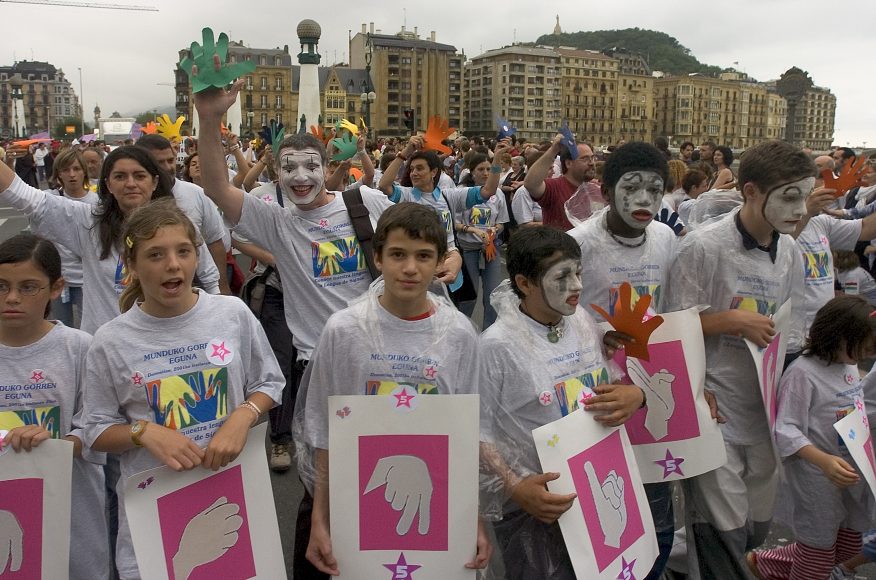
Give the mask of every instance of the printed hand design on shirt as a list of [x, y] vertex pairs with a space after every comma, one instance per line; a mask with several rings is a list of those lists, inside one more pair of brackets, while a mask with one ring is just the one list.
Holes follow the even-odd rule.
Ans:
[[645, 427], [658, 442], [668, 435], [668, 423], [675, 411], [675, 402], [672, 390], [672, 384], [677, 378], [665, 369], [662, 369], [653, 375], [649, 375], [637, 359], [627, 358], [627, 370], [634, 383], [645, 390], [647, 397], [646, 419], [644, 423]]
[[4, 575], [8, 569], [9, 572], [16, 572], [20, 570], [23, 558], [23, 531], [15, 515], [8, 511], [4, 510], [0, 510], [0, 576]]
[[627, 525], [627, 512], [624, 497], [625, 483], [623, 477], [617, 475], [615, 470], [610, 471], [603, 482], [599, 481], [591, 462], [587, 461], [584, 466], [593, 499], [596, 506], [599, 521], [604, 537], [605, 545], [615, 548], [620, 548], [620, 540]]
[[431, 502], [433, 487], [427, 464], [419, 457], [404, 455], [397, 455], [380, 458], [363, 493], [366, 494], [386, 484], [384, 497], [395, 511], [403, 511], [396, 528], [397, 534], [401, 536], [408, 534], [414, 518], [419, 512], [418, 534], [425, 535], [429, 532]]
[[215, 561], [236, 545], [239, 537], [237, 531], [243, 524], [243, 519], [239, 514], [239, 505], [228, 502], [227, 497], [220, 497], [210, 506], [196, 515], [186, 524], [176, 553], [173, 557], [174, 576], [178, 579], [186, 580], [196, 567]]
[[[191, 55], [184, 58], [180, 61], [179, 65], [189, 76], [192, 82], [192, 89], [195, 94], [211, 87], [222, 88], [232, 83], [235, 79], [255, 70], [256, 66], [255, 61], [244, 61], [226, 65], [229, 39], [225, 33], [221, 33], [217, 43], [214, 39], [214, 33], [210, 27], [202, 29], [202, 46], [193, 41], [190, 47]], [[218, 54], [220, 65], [218, 71], [214, 65], [214, 58]], [[197, 66], [197, 75], [192, 75], [193, 65]]]

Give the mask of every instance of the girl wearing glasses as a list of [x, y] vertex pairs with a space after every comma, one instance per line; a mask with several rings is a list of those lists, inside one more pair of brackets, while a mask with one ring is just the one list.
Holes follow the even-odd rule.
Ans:
[[[104, 481], [101, 466], [106, 457], [84, 445], [81, 418], [82, 394], [86, 354], [92, 338], [86, 333], [46, 319], [51, 309], [51, 300], [59, 298], [64, 288], [60, 255], [52, 243], [31, 234], [19, 234], [0, 244], [0, 392], [4, 395], [0, 400], [0, 449], [8, 445], [16, 452], [28, 452], [49, 438], [62, 438], [74, 443], [71, 513], [73, 523], [70, 536], [70, 578], [74, 580], [108, 577], [109, 569], [109, 552], [104, 509]], [[17, 552], [15, 544], [0, 545], [0, 563], [8, 556], [13, 566], [28, 555]], [[16, 522], [16, 514], [0, 509], [0, 520]], [[21, 505], [22, 513], [36, 507]]]

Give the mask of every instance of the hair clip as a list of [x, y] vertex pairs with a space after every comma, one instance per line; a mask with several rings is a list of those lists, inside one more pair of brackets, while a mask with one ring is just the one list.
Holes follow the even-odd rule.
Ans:
[[133, 248], [133, 241], [131, 237], [129, 236], [127, 236], [125, 240], [128, 248]]

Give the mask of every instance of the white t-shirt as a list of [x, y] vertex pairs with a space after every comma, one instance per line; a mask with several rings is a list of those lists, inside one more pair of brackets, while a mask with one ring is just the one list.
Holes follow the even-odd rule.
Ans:
[[[55, 245], [61, 257], [62, 265], [62, 272], [65, 282], [65, 286], [80, 287], [83, 285], [83, 270], [81, 258], [59, 243]], [[99, 198], [97, 193], [89, 191], [84, 197], [76, 198], [65, 195], [61, 189], [56, 190], [51, 190], [50, 193], [93, 206], [97, 204]]]
[[107, 525], [103, 517], [105, 498], [103, 469], [99, 466], [105, 462], [105, 454], [93, 452], [85, 442], [82, 413], [86, 356], [92, 337], [86, 333], [55, 322], [55, 327], [35, 343], [20, 347], [0, 346], [0, 429], [6, 430], [29, 424], [42, 425], [57, 439], [72, 435], [83, 441], [83, 458], [74, 458], [72, 479], [70, 553], [70, 579], [107, 578], [109, 570], [109, 557]]
[[851, 270], [843, 272], [836, 272], [837, 278], [845, 294], [859, 295], [867, 299], [871, 306], [876, 306], [876, 283], [871, 274], [859, 266]]
[[[292, 204], [284, 208], [274, 204], [268, 204], [250, 195], [245, 196], [240, 221], [233, 230], [273, 254], [284, 291], [285, 316], [300, 360], [309, 360], [324, 325], [332, 314], [346, 307], [349, 301], [365, 292], [371, 281], [365, 260], [340, 192], [329, 192], [333, 199], [319, 208], [305, 211]], [[381, 213], [392, 204], [382, 192], [378, 194], [363, 188], [362, 197], [374, 228]]]
[[539, 203], [532, 199], [528, 191], [525, 186], [521, 186], [515, 191], [511, 204], [511, 210], [518, 225], [534, 222], [542, 222], [542, 209]]
[[200, 232], [207, 245], [222, 239], [226, 253], [230, 248], [230, 234], [224, 223], [218, 208], [213, 201], [208, 198], [201, 187], [194, 183], [176, 179], [173, 186], [172, 191], [178, 205], [186, 214]]
[[[737, 209], [715, 222], [684, 236], [671, 269], [664, 300], [664, 311], [670, 312], [708, 304], [704, 314], [718, 313], [733, 309], [742, 309], [770, 316], [791, 297], [792, 287], [802, 284], [802, 262], [797, 244], [790, 235], [779, 235], [775, 262], [762, 249], [745, 250], [736, 222]], [[705, 337], [706, 367], [706, 388], [714, 391], [722, 414], [728, 418], [722, 429], [725, 442], [742, 445], [760, 444], [771, 439], [755, 366], [744, 340], [738, 336], [714, 335]]]
[[[8, 190], [0, 194], [1, 199], [27, 215], [34, 233], [67, 247], [71, 253], [81, 258], [83, 270], [83, 308], [81, 329], [92, 334], [103, 324], [119, 315], [118, 299], [126, 285], [127, 270], [117, 249], [113, 248], [107, 259], [100, 259], [101, 247], [96, 217], [92, 213], [92, 206], [35, 189], [16, 177]], [[197, 274], [204, 288], [210, 293], [218, 293], [219, 273], [205, 245], [201, 243], [199, 250]]]
[[[461, 216], [462, 223], [482, 230], [494, 226], [498, 223], [505, 224], [509, 221], [508, 209], [504, 194], [499, 189], [487, 200], [480, 199], [475, 205], [466, 207]], [[477, 234], [468, 232], [459, 232], [458, 238], [463, 249], [482, 248], [483, 244], [482, 238]], [[469, 190], [467, 195], [471, 195], [470, 190], [480, 188], [462, 188], [456, 190]], [[447, 190], [446, 193], [454, 190]]]
[[430, 299], [435, 310], [428, 318], [412, 321], [403, 320], [387, 312], [370, 293], [353, 305], [331, 316], [327, 322], [302, 381], [307, 389], [304, 416], [304, 432], [306, 443], [315, 448], [328, 449], [328, 397], [334, 395], [387, 395], [402, 384], [410, 385], [422, 394], [477, 394], [477, 336], [471, 321], [445, 300]]
[[610, 378], [602, 350], [602, 332], [591, 315], [579, 308], [575, 314], [564, 319], [562, 335], [555, 344], [548, 340], [546, 327], [517, 311], [502, 311], [494, 324], [481, 335], [479, 341], [482, 424], [482, 438], [493, 443], [507, 465], [522, 478], [542, 471], [531, 433], [533, 429], [559, 419], [578, 408], [578, 399], [582, 392], [590, 393], [596, 385], [610, 383]]
[[[447, 233], [448, 248], [456, 247], [453, 232], [455, 216], [460, 216], [469, 208], [483, 201], [480, 194], [481, 187], [462, 188], [454, 187], [447, 189], [438, 188], [429, 193], [424, 193], [417, 188], [394, 185], [392, 194], [388, 199], [394, 203], [405, 201], [418, 203], [433, 208], [438, 214]], [[372, 189], [376, 193], [381, 193], [380, 190]]]
[[[285, 381], [263, 329], [244, 303], [236, 297], [209, 295], [198, 290], [198, 301], [187, 313], [171, 318], [156, 318], [142, 311], [138, 305], [101, 327], [95, 335], [88, 353], [85, 401], [85, 441], [91, 446], [109, 426], [126, 425], [142, 419], [176, 430], [204, 448], [229, 415], [248, 397], [257, 392], [267, 395], [276, 403], [280, 402]], [[135, 448], [120, 455], [121, 476], [117, 490], [119, 497], [119, 531], [116, 563], [122, 577], [139, 577], [124, 506], [124, 482], [131, 475], [161, 465], [146, 448]]]
[[820, 469], [794, 454], [806, 445], [811, 445], [828, 454], [842, 457], [850, 464], [855, 465], [846, 447], [833, 427], [834, 423], [855, 409], [856, 401], [864, 401], [857, 366], [838, 363], [829, 364], [815, 357], [801, 356], [792, 363], [782, 377], [779, 394], [775, 436], [779, 454], [784, 460], [783, 495], [789, 499], [789, 515], [781, 518], [791, 525], [798, 540], [809, 545], [823, 548], [832, 546], [836, 540], [836, 530], [840, 525], [863, 532], [869, 529], [874, 501], [866, 482], [862, 479], [851, 487], [840, 488], [833, 484]]
[[827, 215], [819, 215], [812, 218], [797, 238], [797, 243], [802, 256], [804, 280], [804, 284], [794, 289], [795, 309], [795, 316], [788, 346], [788, 352], [799, 352], [803, 347], [809, 329], [818, 310], [834, 297], [834, 272], [833, 259], [831, 250], [853, 250], [861, 234], [862, 220], [840, 220]]
[[664, 304], [665, 285], [677, 248], [676, 237], [672, 229], [660, 222], [652, 221], [646, 228], [646, 238], [641, 247], [625, 247], [613, 239], [607, 228], [608, 208], [604, 208], [568, 232], [578, 243], [582, 252], [582, 287], [579, 303], [590, 311], [590, 304], [595, 304], [611, 314], [617, 290], [623, 282], [629, 282], [635, 292], [634, 301], [642, 294], [650, 294], [652, 298], [651, 308], [657, 313], [665, 311]]

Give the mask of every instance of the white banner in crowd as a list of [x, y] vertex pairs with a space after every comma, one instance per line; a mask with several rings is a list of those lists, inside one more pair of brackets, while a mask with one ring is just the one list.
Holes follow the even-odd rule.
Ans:
[[873, 442], [864, 406], [861, 401], [856, 401], [856, 409], [834, 424], [834, 428], [839, 434], [856, 464], [859, 472], [867, 483], [872, 493], [876, 496], [876, 459], [874, 455]]
[[716, 421], [712, 419], [708, 404], [704, 398], [705, 352], [698, 308], [660, 315], [665, 320], [650, 337], [648, 348], [650, 361], [624, 356], [620, 350], [617, 359], [634, 383], [645, 391], [648, 405], [634, 414], [625, 424], [644, 483], [650, 483], [689, 478], [715, 469], [726, 463], [726, 452], [721, 432]]
[[558, 519], [576, 575], [580, 578], [599, 580], [614, 580], [618, 578], [644, 578], [651, 569], [658, 552], [652, 517], [633, 450], [625, 430], [621, 428], [608, 428], [594, 421], [590, 415], [579, 409], [558, 420], [533, 430], [533, 436], [543, 471], [560, 473], [559, 479], [548, 483], [549, 492], [557, 494], [578, 494], [571, 508]]
[[[69, 556], [73, 446], [71, 442], [52, 439], [43, 442], [30, 452], [14, 452], [8, 443], [0, 448], [0, 578], [12, 580], [28, 580], [46, 578], [65, 580], [69, 577]], [[0, 442], [7, 432], [0, 431]]]
[[475, 556], [478, 509], [479, 399], [477, 395], [419, 395], [413, 387], [401, 385], [389, 396], [329, 396], [329, 474], [332, 545], [341, 578], [415, 578], [419, 580], [474, 580], [477, 572], [463, 567]]
[[125, 505], [140, 573], [143, 578], [178, 580], [221, 578], [247, 579], [252, 578], [268, 579], [285, 578], [286, 574], [264, 444], [267, 423], [263, 423], [250, 430], [245, 448], [236, 460], [217, 472], [199, 467], [188, 471], [176, 472], [166, 467], [155, 468], [129, 477], [125, 483]]
[[760, 388], [771, 433], [774, 432], [777, 414], [777, 401], [778, 387], [782, 372], [786, 353], [791, 321], [791, 300], [787, 300], [772, 317], [775, 327], [775, 334], [771, 343], [765, 348], [761, 348], [749, 340], [745, 340], [755, 364]]

